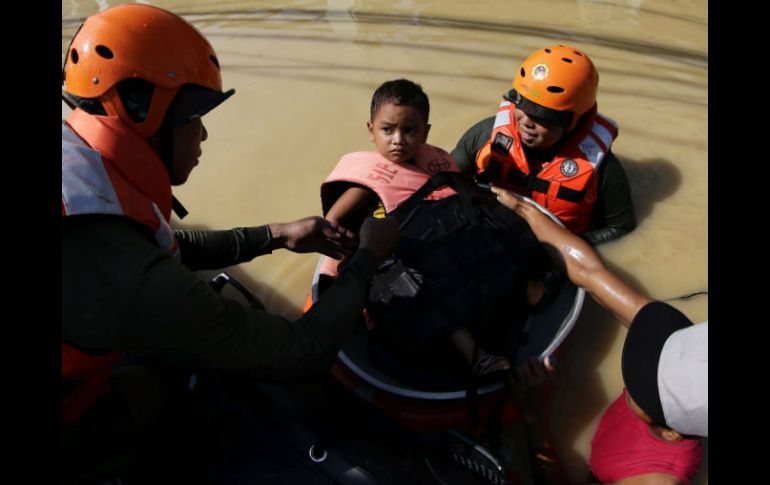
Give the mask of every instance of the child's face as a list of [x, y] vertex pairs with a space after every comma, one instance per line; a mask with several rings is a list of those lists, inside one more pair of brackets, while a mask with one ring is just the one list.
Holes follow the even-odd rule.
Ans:
[[426, 141], [430, 125], [426, 124], [421, 113], [414, 107], [388, 103], [382, 105], [375, 114], [374, 119], [367, 122], [367, 126], [369, 133], [369, 138], [375, 145], [380, 154], [394, 163], [403, 163], [413, 159], [420, 145]]
[[541, 150], [549, 148], [561, 140], [564, 133], [564, 128], [558, 123], [547, 122], [539, 119], [528, 116], [525, 112], [517, 108], [515, 111], [515, 117], [519, 130], [521, 140], [524, 145], [532, 149]]

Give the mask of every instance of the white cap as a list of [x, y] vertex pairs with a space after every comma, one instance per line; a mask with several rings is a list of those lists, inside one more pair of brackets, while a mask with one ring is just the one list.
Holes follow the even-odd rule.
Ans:
[[658, 365], [658, 389], [666, 423], [670, 428], [687, 435], [708, 436], [708, 321], [672, 333], [663, 346]]

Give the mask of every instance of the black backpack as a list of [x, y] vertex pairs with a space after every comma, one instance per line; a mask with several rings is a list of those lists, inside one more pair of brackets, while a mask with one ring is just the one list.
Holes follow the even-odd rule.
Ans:
[[[547, 268], [548, 258], [526, 222], [498, 202], [494, 194], [477, 186], [458, 173], [441, 172], [432, 176], [427, 183], [387, 216], [401, 220], [401, 238], [393, 257], [381, 265], [372, 281], [367, 310], [376, 327], [370, 332], [369, 351], [374, 364], [404, 382], [424, 388], [439, 389], [455, 387], [459, 378], [467, 378], [468, 366], [449, 342], [449, 335], [460, 327], [468, 328], [482, 347], [489, 352], [508, 356], [514, 363], [529, 309], [525, 299], [527, 278], [537, 278]], [[436, 201], [423, 200], [440, 186], [451, 186], [458, 194]]]

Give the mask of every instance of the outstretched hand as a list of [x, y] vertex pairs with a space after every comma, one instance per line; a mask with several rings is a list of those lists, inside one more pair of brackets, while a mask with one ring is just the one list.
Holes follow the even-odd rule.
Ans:
[[491, 191], [497, 195], [497, 199], [501, 204], [514, 211], [516, 211], [517, 207], [521, 204], [525, 203], [523, 198], [519, 195], [509, 190], [498, 187], [493, 185], [490, 188]]
[[293, 222], [269, 224], [269, 228], [272, 235], [272, 249], [285, 248], [298, 253], [318, 252], [336, 259], [351, 255], [356, 246], [355, 235], [350, 231], [335, 223], [318, 216], [311, 216]]

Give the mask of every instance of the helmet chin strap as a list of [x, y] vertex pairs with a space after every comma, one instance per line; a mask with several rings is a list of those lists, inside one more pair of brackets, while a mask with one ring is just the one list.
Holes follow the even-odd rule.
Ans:
[[[165, 122], [161, 125], [159, 141], [159, 156], [170, 178], [171, 176], [171, 168], [173, 157], [172, 127], [171, 123]], [[187, 216], [189, 212], [186, 209], [178, 199], [172, 195], [172, 210], [180, 220]]]
[[180, 220], [187, 216], [188, 212], [186, 209], [176, 197], [172, 195], [172, 210], [177, 216]]

